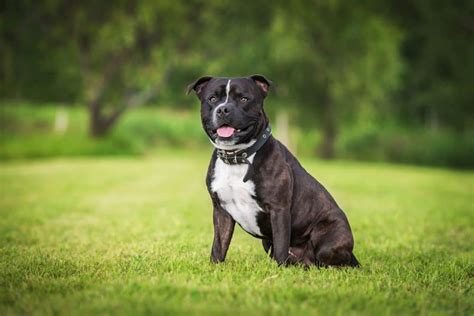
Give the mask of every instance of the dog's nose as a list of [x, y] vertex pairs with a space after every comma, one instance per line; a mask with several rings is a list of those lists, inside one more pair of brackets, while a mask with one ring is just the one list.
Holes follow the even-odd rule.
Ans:
[[216, 111], [217, 116], [220, 117], [225, 117], [229, 115], [230, 111], [230, 107], [227, 105], [223, 105], [219, 107], [218, 107]]

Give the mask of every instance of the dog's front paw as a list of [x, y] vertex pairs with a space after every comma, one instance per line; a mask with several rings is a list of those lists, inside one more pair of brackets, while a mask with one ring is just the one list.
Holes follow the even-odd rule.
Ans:
[[210, 258], [211, 263], [217, 264], [220, 263], [224, 262], [225, 258], [223, 258], [213, 255], [211, 255]]

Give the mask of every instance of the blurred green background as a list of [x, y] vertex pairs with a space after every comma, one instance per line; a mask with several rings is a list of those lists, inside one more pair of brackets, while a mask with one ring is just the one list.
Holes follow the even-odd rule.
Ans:
[[[0, 2], [0, 240], [0, 315], [128, 315], [153, 314], [222, 315], [474, 315], [473, 282], [474, 188], [474, 1], [322, 0], [318, 1], [124, 0], [4, 0]], [[356, 242], [354, 252], [362, 264], [361, 269], [321, 269], [281, 268], [265, 255], [259, 241], [237, 228], [225, 265], [210, 265], [209, 252], [212, 241], [212, 205], [203, 183], [212, 147], [201, 128], [198, 99], [185, 93], [185, 87], [201, 75], [240, 76], [261, 73], [276, 83], [265, 104], [275, 135], [290, 147], [308, 171], [328, 188], [349, 218]]]
[[201, 75], [238, 76], [262, 73], [275, 82], [276, 87], [267, 100], [266, 107], [277, 135], [299, 156], [382, 161], [467, 168], [474, 167], [473, 107], [474, 100], [474, 1], [414, 1], [410, 2], [365, 0], [352, 2], [334, 0], [314, 1], [129, 1], [17, 1], [7, 0], [2, 3], [0, 22], [0, 102], [0, 159], [90, 155], [138, 155], [151, 154], [161, 147], [199, 147], [210, 145], [201, 129], [197, 99], [184, 93], [185, 86]]

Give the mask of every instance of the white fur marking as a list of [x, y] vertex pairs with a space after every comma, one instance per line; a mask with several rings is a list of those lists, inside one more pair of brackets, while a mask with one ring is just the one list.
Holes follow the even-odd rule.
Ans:
[[253, 139], [247, 143], [241, 144], [235, 144], [235, 140], [222, 140], [216, 139], [216, 142], [209, 138], [210, 141], [215, 148], [226, 150], [240, 150], [248, 148], [252, 146], [256, 141], [256, 139]]
[[226, 87], [226, 98], [224, 102], [220, 104], [214, 109], [213, 114], [213, 121], [216, 126], [217, 124], [217, 114], [216, 114], [218, 109], [222, 106], [226, 105], [228, 101], [229, 97], [230, 87], [231, 80], [228, 80]]
[[[222, 206], [244, 230], [254, 235], [263, 236], [257, 223], [257, 213], [263, 211], [252, 196], [255, 196], [255, 185], [253, 181], [249, 180], [244, 183], [243, 178], [247, 171], [248, 166], [245, 164], [230, 165], [226, 164], [219, 158], [217, 158], [214, 170], [214, 176], [211, 185], [211, 190], [217, 194]], [[252, 163], [255, 155], [254, 153], [247, 159]]]

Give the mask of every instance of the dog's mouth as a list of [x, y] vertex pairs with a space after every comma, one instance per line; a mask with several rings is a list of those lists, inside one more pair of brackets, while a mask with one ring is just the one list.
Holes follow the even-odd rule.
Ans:
[[251, 129], [252, 125], [250, 125], [244, 128], [238, 129], [233, 127], [229, 125], [224, 124], [215, 130], [212, 131], [213, 135], [213, 136], [218, 137], [225, 139], [229, 139], [236, 136], [240, 136], [245, 134]]
[[225, 125], [220, 127], [216, 130], [216, 132], [219, 137], [226, 138], [233, 136], [235, 132], [239, 132], [241, 130], [236, 130], [236, 129], [230, 126]]

